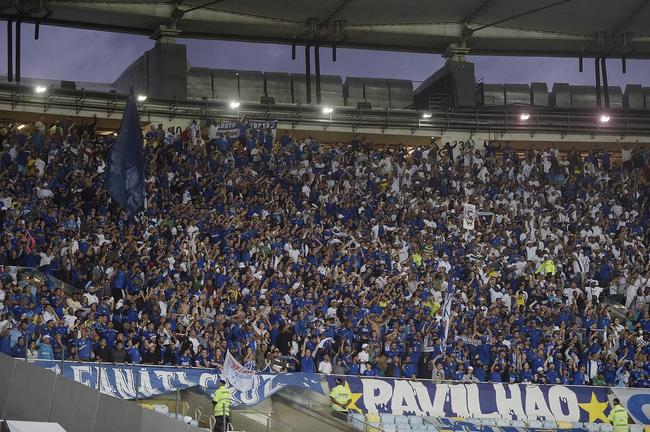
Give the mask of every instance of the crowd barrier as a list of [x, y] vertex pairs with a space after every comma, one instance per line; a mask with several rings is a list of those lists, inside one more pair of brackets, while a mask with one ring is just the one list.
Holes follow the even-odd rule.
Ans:
[[[349, 376], [340, 376], [352, 394], [351, 410], [360, 413], [382, 413], [436, 417], [535, 419], [593, 423], [606, 422], [613, 398], [619, 398], [637, 424], [650, 424], [650, 391], [643, 389], [615, 387], [488, 383], [435, 382], [427, 380], [418, 380]], [[212, 369], [141, 365], [124, 365], [72, 362], [38, 361], [38, 365], [99, 391], [105, 395], [121, 399], [146, 398], [198, 386], [208, 395], [213, 392], [220, 377], [218, 372]], [[232, 389], [234, 408], [255, 405], [285, 388], [296, 387], [327, 395], [335, 383], [336, 376], [300, 373], [267, 374], [257, 373], [250, 389], [242, 392]]]

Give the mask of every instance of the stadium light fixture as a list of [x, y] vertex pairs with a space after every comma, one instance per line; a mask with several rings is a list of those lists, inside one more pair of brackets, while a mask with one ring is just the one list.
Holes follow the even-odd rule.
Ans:
[[236, 109], [240, 107], [240, 102], [238, 101], [231, 101], [229, 105], [231, 109]]
[[432, 117], [432, 114], [430, 113], [423, 113], [422, 115], [422, 119], [428, 119]]
[[37, 93], [43, 93], [47, 91], [47, 88], [44, 86], [39, 85], [35, 87], [36, 94]]
[[530, 114], [528, 113], [521, 113], [520, 115], [520, 119], [521, 121], [525, 121], [529, 120], [530, 116]]
[[323, 114], [331, 114], [333, 112], [333, 108], [328, 106], [324, 106], [322, 110]]
[[607, 114], [602, 114], [600, 117], [600, 122], [603, 123], [608, 123], [610, 120], [610, 116]]
[[147, 96], [142, 94], [141, 94], [137, 96], [137, 101], [139, 102], [143, 102], [147, 100]]

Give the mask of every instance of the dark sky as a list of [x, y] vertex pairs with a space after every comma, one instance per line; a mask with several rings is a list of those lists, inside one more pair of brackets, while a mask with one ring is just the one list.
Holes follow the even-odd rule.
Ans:
[[[33, 26], [23, 25], [23, 49], [22, 76], [28, 77], [100, 82], [112, 82], [126, 67], [146, 50], [153, 46], [153, 41], [146, 37], [114, 33], [41, 26], [41, 35], [38, 41], [33, 41]], [[304, 72], [303, 49], [298, 49], [298, 58], [295, 62], [290, 59], [291, 51], [289, 46], [218, 41], [178, 39], [188, 45], [188, 61], [194, 66], [272, 71]], [[339, 49], [337, 53], [338, 61], [332, 64], [330, 50], [323, 49], [321, 57], [322, 74], [410, 79], [417, 82], [425, 79], [443, 64], [443, 59], [437, 55]], [[527, 83], [538, 81], [594, 85], [594, 70], [593, 59], [585, 59], [585, 73], [578, 73], [578, 59], [494, 57], [477, 57], [469, 57], [475, 63], [477, 79], [483, 78], [487, 83]], [[620, 60], [609, 60], [608, 65], [609, 85], [642, 84], [650, 87], [650, 60], [628, 60], [628, 74], [621, 74]], [[6, 50], [0, 56], [0, 74], [6, 75]], [[6, 26], [0, 26], [0, 40], [6, 41]]]

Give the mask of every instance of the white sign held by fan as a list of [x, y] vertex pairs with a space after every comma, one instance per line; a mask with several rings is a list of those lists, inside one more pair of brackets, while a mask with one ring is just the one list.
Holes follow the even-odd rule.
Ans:
[[467, 203], [464, 204], [463, 223], [463, 228], [467, 230], [475, 230], [475, 224], [477, 216], [476, 206], [472, 204]]

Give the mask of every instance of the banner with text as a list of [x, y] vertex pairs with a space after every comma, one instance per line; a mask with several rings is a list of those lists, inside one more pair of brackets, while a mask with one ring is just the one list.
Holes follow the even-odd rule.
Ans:
[[[478, 418], [507, 418], [516, 419], [542, 417], [551, 420], [571, 422], [605, 422], [610, 409], [608, 398], [608, 389], [604, 387], [549, 385], [537, 385], [489, 383], [467, 384], [456, 383], [452, 384], [405, 380], [372, 378], [359, 378], [346, 376], [344, 385], [350, 389], [352, 395], [351, 410], [362, 413], [390, 413], [394, 415], [409, 415], [443, 417]], [[335, 386], [335, 377], [328, 377], [328, 383], [331, 389]]]
[[254, 381], [255, 372], [246, 368], [239, 363], [228, 351], [224, 362], [223, 373], [223, 377], [227, 382], [230, 385], [241, 392], [249, 391], [253, 388], [255, 380]]
[[[64, 363], [62, 367], [60, 362], [50, 361], [40, 361], [33, 364], [44, 367], [91, 388], [100, 389], [102, 393], [121, 399], [133, 399], [137, 397], [142, 399], [199, 386], [209, 397], [216, 388], [221, 377], [216, 370], [188, 368], [135, 366], [123, 365], [118, 366], [108, 365], [100, 367], [97, 363]], [[319, 375], [300, 373], [276, 374], [254, 374], [250, 388], [244, 391], [231, 387], [232, 400], [233, 406], [254, 405], [271, 396], [286, 387], [300, 387], [323, 394]]]
[[263, 131], [268, 128], [271, 132], [275, 140], [278, 124], [278, 120], [273, 120], [269, 121], [265, 120], [249, 120], [246, 124], [236, 121], [222, 122], [217, 125], [218, 132], [223, 133], [225, 138], [226, 137], [233, 140], [239, 138], [246, 130], [251, 129], [257, 132]]

